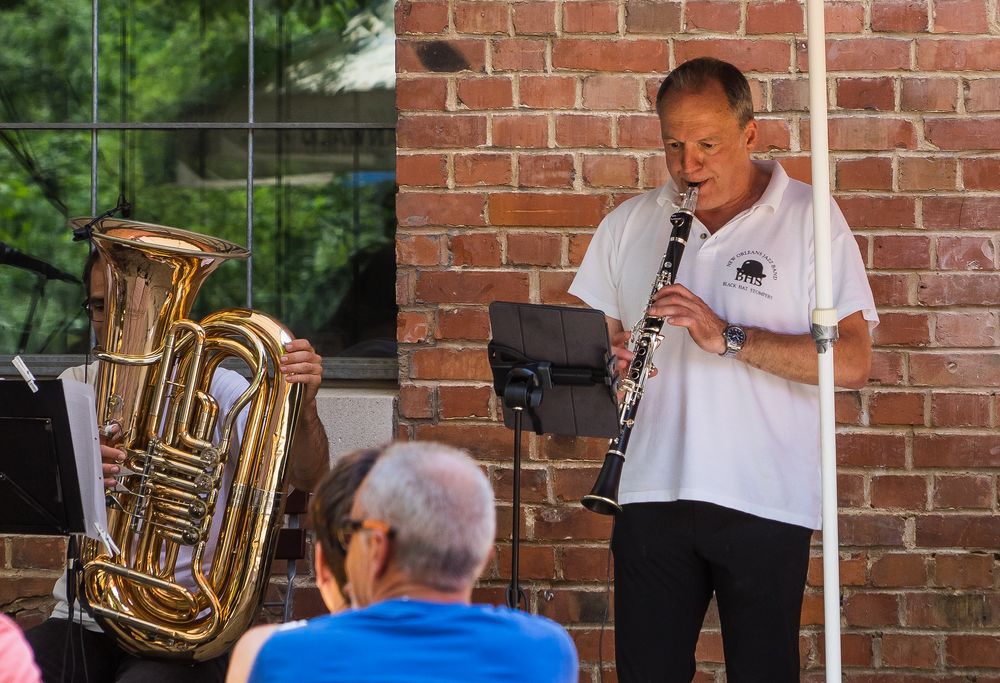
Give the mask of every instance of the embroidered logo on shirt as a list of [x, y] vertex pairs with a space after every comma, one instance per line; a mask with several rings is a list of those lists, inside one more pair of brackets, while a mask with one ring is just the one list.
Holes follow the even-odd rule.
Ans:
[[739, 290], [751, 292], [766, 299], [772, 299], [773, 295], [763, 290], [778, 279], [778, 272], [773, 260], [770, 256], [759, 250], [752, 249], [742, 251], [730, 258], [725, 267], [734, 269], [732, 279], [723, 281], [723, 286]]

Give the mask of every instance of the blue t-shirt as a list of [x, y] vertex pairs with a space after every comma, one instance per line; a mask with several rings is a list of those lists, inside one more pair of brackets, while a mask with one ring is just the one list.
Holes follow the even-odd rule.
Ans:
[[552, 620], [504, 608], [485, 605], [446, 604], [400, 599], [378, 603], [366, 608], [317, 618], [278, 630], [264, 643], [253, 665], [249, 683], [296, 683], [311, 682], [350, 683], [493, 683], [577, 683], [578, 664], [575, 646], [566, 631]]

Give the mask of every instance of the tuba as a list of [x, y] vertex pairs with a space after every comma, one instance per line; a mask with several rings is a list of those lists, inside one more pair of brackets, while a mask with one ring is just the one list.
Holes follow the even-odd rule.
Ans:
[[[278, 370], [283, 344], [292, 338], [286, 327], [263, 313], [244, 309], [222, 309], [197, 322], [187, 319], [195, 297], [205, 278], [227, 259], [248, 259], [248, 250], [223, 240], [183, 230], [123, 220], [101, 219], [92, 227], [93, 244], [108, 265], [105, 336], [95, 354], [101, 362], [96, 390], [98, 427], [107, 435], [116, 426], [127, 472], [107, 495], [109, 538], [103, 545], [87, 538], [82, 551], [82, 593], [105, 632], [113, 636], [124, 649], [135, 655], [201, 661], [224, 654], [251, 623], [262, 601], [282, 517], [289, 450], [299, 407], [300, 385], [287, 383]], [[210, 391], [217, 368], [227, 359], [235, 359], [249, 369], [249, 387], [238, 397], [228, 415], [222, 415]], [[242, 440], [237, 433], [238, 416], [247, 415]], [[190, 571], [178, 571], [178, 559], [190, 557]], [[79, 229], [91, 222], [85, 218], [71, 221]]]

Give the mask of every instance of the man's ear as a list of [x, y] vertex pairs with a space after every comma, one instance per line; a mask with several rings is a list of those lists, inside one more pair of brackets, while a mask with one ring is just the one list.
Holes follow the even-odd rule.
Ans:
[[317, 584], [324, 583], [333, 580], [333, 576], [324, 559], [324, 552], [321, 543], [317, 542], [314, 545], [314, 572]]
[[745, 138], [747, 149], [751, 151], [755, 150], [758, 140], [758, 136], [759, 132], [756, 120], [755, 119], [751, 119], [744, 129], [743, 134]]
[[382, 533], [371, 533], [369, 541], [372, 547], [370, 548], [373, 576], [376, 578], [380, 578], [385, 575], [388, 570], [391, 558], [391, 545], [390, 540], [386, 534]]

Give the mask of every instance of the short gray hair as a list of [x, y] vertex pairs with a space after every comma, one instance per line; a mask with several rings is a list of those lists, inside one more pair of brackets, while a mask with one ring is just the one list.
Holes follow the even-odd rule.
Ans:
[[493, 492], [485, 475], [477, 464], [464, 451], [441, 444], [429, 442], [400, 442], [389, 447], [371, 470], [357, 496], [357, 505], [365, 516], [386, 521], [394, 529], [395, 561], [411, 578], [440, 590], [458, 590], [471, 586], [478, 577], [493, 545], [496, 524]]
[[656, 97], [656, 111], [661, 115], [669, 97], [674, 94], [703, 92], [715, 82], [721, 87], [726, 97], [730, 109], [741, 127], [745, 127], [754, 117], [752, 94], [747, 80], [740, 70], [730, 63], [710, 57], [700, 57], [685, 62], [673, 70], [662, 82]]

